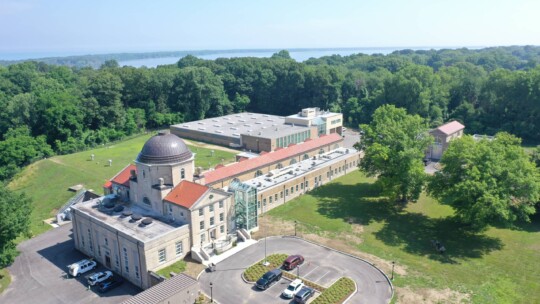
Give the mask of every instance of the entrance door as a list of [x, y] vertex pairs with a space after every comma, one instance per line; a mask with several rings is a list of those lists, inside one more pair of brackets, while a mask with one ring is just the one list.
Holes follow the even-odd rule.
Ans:
[[215, 237], [216, 232], [215, 229], [214, 229], [210, 231], [210, 238], [212, 239], [216, 239], [216, 235]]
[[106, 255], [105, 257], [105, 261], [106, 267], [110, 269], [111, 267], [111, 259], [109, 255]]

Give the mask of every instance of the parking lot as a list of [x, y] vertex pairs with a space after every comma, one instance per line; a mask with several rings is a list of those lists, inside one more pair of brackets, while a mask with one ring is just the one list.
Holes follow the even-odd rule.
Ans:
[[[345, 276], [352, 278], [360, 288], [349, 303], [389, 303], [392, 294], [392, 290], [387, 279], [380, 271], [370, 264], [363, 261], [327, 248], [316, 245], [303, 240], [289, 237], [275, 237], [266, 239], [266, 251], [268, 255], [275, 253], [300, 254], [305, 257], [305, 262], [299, 269], [299, 275], [318, 284], [328, 287], [339, 278]], [[288, 303], [292, 301], [281, 298], [281, 293], [288, 285], [290, 281], [284, 278], [265, 291], [258, 290], [253, 284], [245, 283], [241, 277], [242, 272], [248, 267], [264, 258], [265, 246], [263, 240], [218, 263], [214, 272], [203, 272], [199, 278], [200, 289], [206, 294], [211, 296], [221, 304], [252, 303]], [[212, 282], [212, 293], [210, 289], [210, 282]]]
[[[75, 250], [71, 235], [71, 224], [50, 231], [20, 244], [18, 248], [21, 253], [16, 259], [13, 265], [8, 268], [12, 276], [12, 281], [9, 287], [0, 296], [0, 303], [97, 303], [119, 303], [140, 292], [138, 288], [127, 282], [117, 288], [100, 295], [94, 287], [88, 291], [85, 277], [94, 271], [89, 272], [77, 278], [66, 277], [67, 265], [87, 257]], [[97, 271], [105, 270], [103, 266], [98, 265]]]

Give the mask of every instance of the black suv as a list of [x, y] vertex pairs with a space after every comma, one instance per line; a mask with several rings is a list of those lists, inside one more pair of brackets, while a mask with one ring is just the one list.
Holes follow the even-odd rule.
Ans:
[[262, 290], [266, 290], [273, 282], [277, 282], [281, 279], [282, 275], [282, 271], [279, 269], [276, 269], [269, 271], [262, 276], [256, 283], [257, 288], [261, 289]]
[[98, 289], [100, 293], [104, 293], [119, 286], [123, 283], [123, 279], [119, 277], [112, 277], [102, 282], [98, 283]]
[[307, 302], [309, 298], [313, 296], [314, 292], [313, 289], [307, 287], [303, 287], [302, 289], [295, 294], [294, 299], [294, 303], [299, 303], [303, 304]]

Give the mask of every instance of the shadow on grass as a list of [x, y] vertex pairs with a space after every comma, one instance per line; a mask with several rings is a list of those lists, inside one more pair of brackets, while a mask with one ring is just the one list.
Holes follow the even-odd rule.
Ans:
[[[492, 251], [502, 249], [503, 245], [500, 239], [473, 232], [453, 217], [439, 218], [432, 218], [420, 213], [412, 213], [405, 210], [397, 204], [390, 203], [384, 198], [380, 196], [380, 188], [374, 184], [366, 183], [361, 183], [354, 185], [348, 185], [337, 183], [332, 183], [311, 193], [318, 201], [317, 212], [329, 218], [340, 218], [355, 224], [367, 225], [375, 221], [383, 223], [383, 227], [373, 235], [388, 246], [400, 247], [406, 252], [417, 255], [421, 255], [445, 263], [458, 263], [459, 259], [478, 258]], [[445, 254], [439, 254], [431, 240], [437, 240], [443, 244], [446, 249]]]

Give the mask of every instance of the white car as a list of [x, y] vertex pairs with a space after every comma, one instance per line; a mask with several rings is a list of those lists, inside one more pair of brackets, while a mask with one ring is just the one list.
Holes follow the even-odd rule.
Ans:
[[92, 270], [96, 268], [97, 267], [97, 263], [96, 262], [92, 260], [85, 259], [78, 262], [72, 264], [68, 266], [69, 272], [70, 275], [74, 277], [76, 276], [80, 276], [82, 274]]
[[292, 299], [297, 292], [301, 290], [304, 285], [301, 279], [295, 279], [295, 280], [291, 282], [289, 286], [282, 292], [282, 296], [287, 299]]
[[101, 272], [95, 273], [89, 276], [87, 280], [88, 280], [88, 284], [93, 286], [100, 282], [104, 281], [113, 276], [112, 272], [110, 271], [103, 271], [105, 272]]

